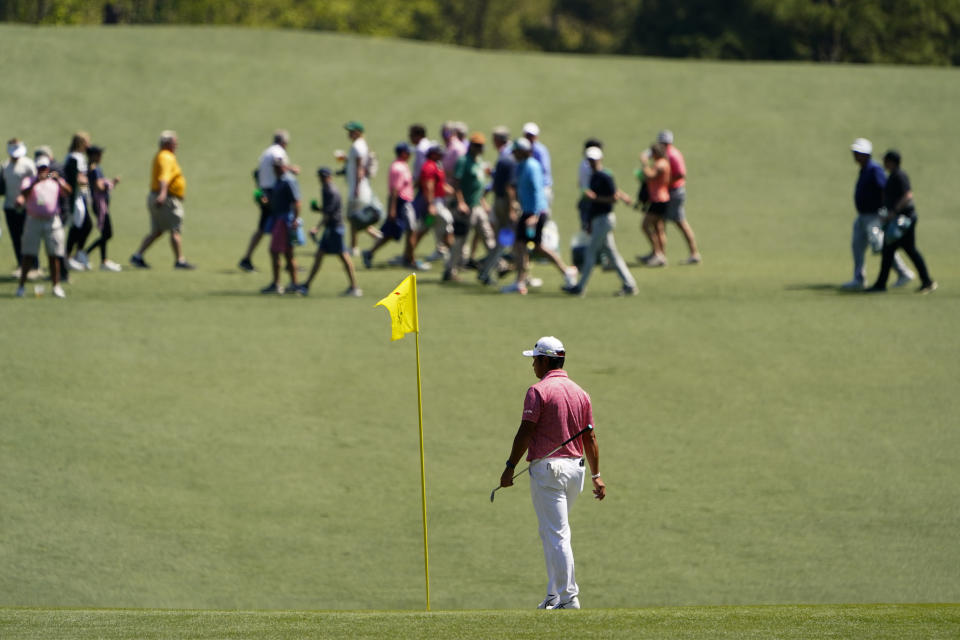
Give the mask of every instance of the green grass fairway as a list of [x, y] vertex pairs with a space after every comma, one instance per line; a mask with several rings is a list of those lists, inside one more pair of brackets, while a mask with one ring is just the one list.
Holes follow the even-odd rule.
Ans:
[[[62, 158], [72, 131], [81, 127], [106, 148], [104, 169], [124, 178], [115, 193], [113, 259], [125, 263], [148, 228], [144, 206], [150, 161], [161, 129], [177, 129], [188, 192], [184, 247], [197, 272], [175, 272], [163, 241], [146, 253], [153, 270], [76, 274], [65, 299], [15, 299], [9, 238], [0, 238], [0, 350], [4, 360], [0, 418], [0, 607], [0, 620], [22, 637], [301, 637], [351, 627], [353, 637], [381, 637], [386, 625], [412, 638], [437, 625], [450, 637], [525, 637], [548, 619], [520, 614], [540, 602], [546, 577], [526, 481], [490, 500], [518, 423], [524, 391], [535, 378], [520, 351], [547, 333], [567, 343], [569, 372], [592, 394], [609, 499], [599, 504], [584, 497], [573, 512], [574, 545], [583, 607], [578, 635], [635, 628], [635, 637], [956, 637], [956, 607], [646, 609], [650, 607], [960, 603], [960, 405], [957, 325], [960, 312], [960, 223], [957, 207], [960, 71], [940, 68], [742, 64], [494, 53], [315, 33], [202, 28], [36, 28], [0, 25], [6, 81], [0, 112], [3, 136], [50, 144]], [[537, 120], [554, 157], [557, 217], [565, 256], [576, 224], [575, 174], [584, 138], [599, 135], [622, 187], [633, 192], [636, 156], [661, 127], [672, 128], [689, 165], [688, 212], [706, 260], [699, 268], [678, 266], [687, 253], [675, 229], [669, 230], [669, 268], [644, 271], [633, 258], [644, 251], [635, 211], [620, 207], [617, 241], [639, 282], [640, 296], [615, 299], [616, 276], [596, 272], [585, 299], [565, 299], [557, 273], [535, 265], [546, 285], [522, 300], [473, 285], [443, 286], [437, 267], [419, 280], [432, 609], [497, 610], [501, 613], [383, 614], [198, 613], [193, 610], [423, 610], [424, 592], [413, 336], [391, 344], [386, 311], [372, 306], [408, 274], [384, 266], [359, 273], [364, 299], [339, 299], [346, 282], [338, 263], [328, 260], [307, 299], [264, 297], [266, 247], [256, 253], [257, 275], [235, 268], [257, 220], [249, 174], [275, 127], [288, 127], [306, 201], [318, 195], [313, 169], [348, 144], [341, 123], [361, 119], [382, 164], [375, 186], [382, 197], [392, 147], [417, 120], [434, 134], [451, 117], [483, 131]], [[917, 240], [941, 289], [929, 297], [899, 289], [878, 297], [844, 294], [836, 287], [851, 277], [849, 242], [855, 169], [848, 147], [858, 135], [902, 150], [921, 214]], [[183, 612], [113, 612], [115, 608], [190, 610]]]
[[122, 639], [135, 637], [144, 640], [177, 637], [218, 640], [222, 638], [274, 640], [316, 638], [388, 639], [450, 638], [535, 640], [552, 637], [706, 640], [754, 638], [805, 639], [811, 638], [917, 640], [953, 639], [960, 630], [960, 607], [954, 605], [874, 605], [870, 606], [815, 606], [672, 608], [622, 610], [612, 609], [557, 613], [545, 612], [450, 612], [434, 613], [278, 612], [0, 609], [0, 629], [9, 640], [44, 640], [69, 630], [70, 638]]

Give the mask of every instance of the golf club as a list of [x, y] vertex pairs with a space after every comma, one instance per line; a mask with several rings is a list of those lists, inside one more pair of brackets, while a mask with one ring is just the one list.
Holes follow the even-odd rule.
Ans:
[[[586, 427], [559, 445], [543, 457], [533, 461], [524, 468], [516, 473], [513, 477], [513, 481], [529, 469], [532, 464], [539, 461], [550, 457], [560, 449], [585, 433], [593, 429], [593, 425], [587, 425]], [[494, 501], [495, 492], [503, 487], [499, 486], [490, 493], [490, 502]]]

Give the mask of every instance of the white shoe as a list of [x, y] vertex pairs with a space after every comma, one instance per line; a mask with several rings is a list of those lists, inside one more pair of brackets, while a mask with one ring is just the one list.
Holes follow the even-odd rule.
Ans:
[[844, 283], [841, 286], [841, 288], [846, 289], [854, 289], [858, 290], [864, 288], [864, 282], [855, 279]]
[[565, 278], [565, 285], [569, 287], [574, 287], [577, 283], [579, 274], [577, 268], [574, 266], [569, 266], [565, 271], [564, 280]]
[[84, 271], [85, 269], [84, 265], [73, 257], [67, 257], [67, 265], [70, 270], [77, 271]]
[[362, 297], [363, 293], [361, 289], [357, 288], [350, 287], [344, 291], [341, 295], [345, 297]]
[[53, 295], [58, 298], [65, 298], [66, 296], [64, 291], [61, 285], [58, 284], [53, 287]]
[[76, 261], [82, 264], [85, 270], [90, 270], [89, 258], [85, 251], [79, 249], [76, 254]]
[[580, 605], [579, 600], [577, 596], [573, 596], [570, 600], [556, 604], [553, 608], [554, 610], [565, 609], [581, 609]]
[[915, 277], [913, 273], [908, 272], [899, 276], [893, 286], [895, 288], [901, 287], [906, 285], [913, 281]]
[[[542, 279], [534, 277], [529, 277], [526, 281], [527, 286], [531, 288], [537, 288], [542, 287], [543, 283]], [[576, 282], [573, 283], [576, 284]]]
[[105, 260], [100, 266], [100, 271], [118, 272], [122, 271], [121, 265], [110, 260]]
[[657, 267], [663, 267], [667, 265], [667, 261], [665, 257], [659, 255], [655, 255], [645, 263], [646, 266], [654, 268]]
[[537, 609], [547, 609], [547, 610], [555, 608], [559, 601], [557, 595], [549, 594], [537, 607]]

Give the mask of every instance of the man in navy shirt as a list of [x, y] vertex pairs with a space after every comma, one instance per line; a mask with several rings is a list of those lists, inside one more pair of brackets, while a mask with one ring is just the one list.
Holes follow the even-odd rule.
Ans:
[[[854, 222], [851, 245], [854, 263], [853, 279], [841, 286], [846, 289], [864, 289], [866, 280], [865, 254], [868, 246], [873, 246], [875, 253], [882, 249], [882, 218], [880, 210], [883, 206], [883, 196], [886, 179], [883, 168], [872, 159], [872, 142], [863, 138], [857, 138], [851, 147], [855, 162], [861, 167], [855, 188], [854, 199], [858, 215]], [[914, 276], [899, 256], [894, 255], [893, 266], [899, 275], [895, 286], [902, 286], [910, 282]]]
[[897, 248], [902, 248], [914, 264], [921, 279], [921, 285], [917, 292], [923, 294], [931, 293], [937, 288], [937, 284], [929, 275], [924, 259], [916, 247], [916, 230], [918, 219], [913, 198], [913, 194], [908, 175], [900, 168], [901, 156], [897, 150], [889, 150], [884, 156], [884, 167], [889, 172], [884, 191], [884, 203], [887, 213], [884, 220], [886, 224], [881, 268], [876, 283], [866, 291], [873, 292], [886, 292], [886, 284]]
[[299, 291], [297, 280], [297, 269], [294, 258], [293, 243], [299, 222], [300, 204], [300, 190], [294, 174], [287, 171], [286, 159], [279, 154], [272, 157], [272, 166], [276, 180], [269, 203], [271, 209], [270, 224], [272, 236], [270, 246], [273, 280], [270, 285], [260, 291], [265, 294], [271, 293], [282, 294], [286, 291], [280, 283], [280, 273], [281, 255], [285, 257], [287, 270], [290, 275], [292, 290]]

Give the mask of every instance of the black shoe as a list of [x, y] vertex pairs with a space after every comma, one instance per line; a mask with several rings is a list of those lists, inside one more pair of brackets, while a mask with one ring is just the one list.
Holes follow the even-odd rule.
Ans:
[[250, 259], [243, 259], [238, 263], [238, 267], [242, 270], [246, 272], [255, 272], [255, 269]]
[[939, 287], [935, 281], [932, 281], [923, 285], [917, 289], [917, 293], [922, 294], [928, 294], [936, 290]]
[[144, 269], [149, 269], [150, 267], [143, 259], [142, 257], [133, 254], [130, 258], [130, 264], [136, 267]]
[[174, 269], [193, 270], [197, 267], [190, 263], [185, 260], [175, 262]]
[[563, 286], [562, 289], [564, 292], [572, 295], [579, 296], [583, 294], [583, 289], [577, 285], [571, 286]]

